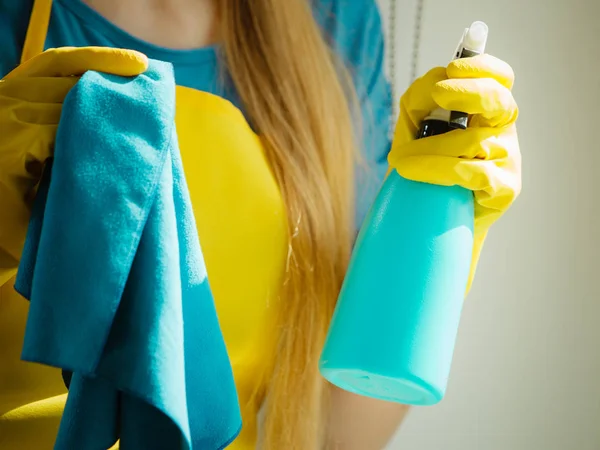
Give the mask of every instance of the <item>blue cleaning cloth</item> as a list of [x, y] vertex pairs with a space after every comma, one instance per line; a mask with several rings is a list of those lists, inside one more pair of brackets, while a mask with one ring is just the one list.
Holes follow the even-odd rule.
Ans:
[[120, 438], [120, 450], [222, 449], [240, 433], [241, 417], [231, 368], [214, 307], [180, 157], [174, 124], [175, 106], [175, 85], [171, 65], [151, 60], [149, 71], [135, 78], [124, 78], [93, 72], [86, 73], [66, 97], [57, 134], [53, 162], [47, 166], [37, 195], [15, 288], [30, 301], [22, 359], [73, 371], [69, 394], [55, 447], [60, 450], [108, 449]]

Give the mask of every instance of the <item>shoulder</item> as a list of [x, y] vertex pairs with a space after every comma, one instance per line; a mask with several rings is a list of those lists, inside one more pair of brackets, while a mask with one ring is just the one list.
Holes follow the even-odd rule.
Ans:
[[357, 25], [364, 23], [366, 19], [377, 16], [380, 17], [378, 4], [377, 0], [311, 0], [312, 7], [318, 19], [327, 16], [336, 20], [340, 23], [349, 22], [353, 22]]
[[327, 38], [336, 49], [346, 52], [350, 51], [350, 44], [373, 39], [382, 39], [383, 35], [380, 11], [376, 0], [312, 0], [314, 14], [316, 19], [321, 26]]
[[313, 9], [315, 18], [323, 30], [324, 35], [330, 46], [346, 66], [352, 76], [358, 96], [361, 100], [371, 103], [376, 107], [383, 107], [383, 114], [389, 114], [390, 94], [385, 75], [385, 45], [384, 30], [380, 11], [377, 0], [312, 0]]
[[34, 0], [0, 0], [0, 79], [18, 65], [32, 6]]
[[[376, 103], [380, 101], [388, 102], [386, 89], [385, 70], [385, 44], [383, 24], [377, 0], [312, 0], [314, 14], [323, 31], [324, 35], [330, 46], [346, 66], [352, 76], [357, 93], [362, 100], [368, 99]], [[373, 95], [378, 89], [384, 97], [380, 99]]]
[[390, 147], [389, 137], [393, 112], [391, 88], [385, 73], [385, 41], [381, 14], [376, 0], [312, 0], [314, 15], [321, 28], [330, 46], [344, 63], [352, 78], [361, 109], [361, 131], [362, 142], [360, 146], [365, 164], [357, 168], [357, 185], [356, 224], [361, 223], [377, 192], [387, 170], [387, 157]]

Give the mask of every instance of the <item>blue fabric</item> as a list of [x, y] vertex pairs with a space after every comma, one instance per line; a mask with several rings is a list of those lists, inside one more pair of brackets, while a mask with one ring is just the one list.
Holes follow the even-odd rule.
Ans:
[[[363, 162], [358, 168], [356, 182], [356, 223], [357, 229], [373, 201], [387, 170], [387, 157], [390, 147], [390, 121], [392, 114], [392, 99], [390, 87], [384, 75], [384, 39], [380, 14], [375, 0], [312, 0], [314, 15], [328, 41], [351, 72], [359, 98], [363, 125], [361, 130]], [[136, 49], [155, 59], [170, 62], [174, 65], [175, 76], [177, 84], [223, 96], [240, 107], [239, 97], [225, 76], [221, 77], [217, 46], [192, 50], [172, 50], [159, 47], [137, 39], [110, 23], [80, 0], [54, 0], [52, 14], [46, 47], [77, 46], [93, 45]], [[0, 0], [0, 40], [2, 47], [0, 54], [0, 76], [7, 74], [18, 62], [33, 0]]]
[[213, 303], [181, 162], [174, 124], [175, 86], [171, 65], [151, 60], [149, 71], [133, 80], [88, 71], [66, 97], [56, 139], [54, 161], [46, 169], [36, 200], [16, 284], [17, 290], [31, 301], [21, 358], [73, 371], [70, 390], [55, 449], [82, 450], [108, 448], [121, 438], [121, 450], [220, 449], [232, 441], [241, 429], [241, 417], [232, 373]]

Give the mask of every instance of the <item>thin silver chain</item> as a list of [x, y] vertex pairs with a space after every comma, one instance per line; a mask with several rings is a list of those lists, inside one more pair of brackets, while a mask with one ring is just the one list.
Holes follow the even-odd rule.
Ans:
[[[397, 4], [396, 0], [390, 0], [389, 5], [389, 26], [387, 43], [389, 48], [388, 69], [390, 80], [390, 84], [392, 95], [393, 114], [396, 118], [398, 113], [397, 96], [396, 63], [396, 8]], [[391, 132], [393, 132], [392, 128]]]
[[411, 75], [410, 82], [414, 81], [417, 77], [418, 73], [419, 51], [422, 32], [422, 25], [424, 5], [424, 0], [417, 0], [416, 10], [415, 17], [415, 25], [413, 37], [413, 49], [411, 69]]
[[[390, 0], [389, 5], [389, 27], [388, 38], [389, 56], [388, 60], [390, 62], [388, 67], [393, 98], [394, 117], [396, 117], [398, 105], [396, 100], [398, 97], [398, 89], [396, 77], [397, 64], [396, 63], [396, 50], [397, 0]], [[417, 77], [420, 41], [422, 32], [422, 24], [424, 4], [424, 0], [417, 0], [415, 16], [415, 22], [413, 34], [413, 48], [411, 60], [410, 75], [410, 82], [414, 81]]]

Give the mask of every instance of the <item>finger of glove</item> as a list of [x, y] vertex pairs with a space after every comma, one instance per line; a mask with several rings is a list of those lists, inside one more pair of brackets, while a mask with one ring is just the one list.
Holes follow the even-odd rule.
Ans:
[[436, 84], [441, 81], [446, 79], [446, 68], [439, 67], [431, 70], [422, 77], [414, 81], [401, 98], [400, 103], [400, 115], [396, 127], [394, 141], [403, 142], [414, 139], [424, 118], [428, 116], [437, 106], [432, 96], [432, 92]]
[[0, 81], [0, 106], [7, 99], [20, 100], [25, 102], [58, 104], [63, 102], [64, 98], [70, 90], [78, 81], [79, 77], [40, 77], [34, 78], [19, 77]]
[[510, 90], [492, 78], [474, 78], [472, 79], [449, 79], [438, 82], [433, 88], [432, 97], [437, 105], [442, 108], [453, 111], [461, 111], [471, 115], [478, 115], [476, 121], [472, 125], [487, 127], [501, 127], [509, 125], [515, 122], [518, 116], [518, 107]]
[[489, 54], [483, 54], [472, 57], [456, 59], [450, 62], [446, 70], [447, 74], [447, 78], [452, 79], [457, 78], [461, 79], [470, 78], [490, 78], [494, 79], [499, 83], [508, 89], [512, 89], [514, 82], [514, 72], [511, 66], [507, 63]]
[[13, 123], [18, 123], [28, 125], [57, 125], [60, 119], [62, 108], [62, 104], [58, 103], [50, 104], [19, 102], [12, 105], [8, 112], [8, 120]]
[[[2, 128], [5, 132], [0, 141], [0, 165], [2, 169], [2, 176], [11, 177], [11, 181], [4, 187], [8, 189], [11, 185], [18, 191], [22, 192], [29, 179], [35, 178], [39, 179], [39, 169], [45, 160], [51, 156], [60, 111], [53, 124], [37, 124], [27, 123], [12, 117], [10, 123], [2, 123]], [[57, 107], [61, 105], [51, 105]]]
[[97, 71], [122, 76], [134, 76], [144, 72], [148, 65], [147, 57], [143, 54], [136, 51], [103, 47], [63, 47], [55, 49], [50, 49], [30, 59], [19, 66], [4, 78], [8, 79], [19, 76], [30, 77], [61, 77], [81, 75], [87, 71]]
[[74, 77], [50, 78], [25, 78], [21, 77], [10, 80], [3, 80], [0, 84], [0, 119], [8, 131], [16, 123], [35, 125], [57, 124], [60, 118], [63, 100], [78, 79]]
[[512, 157], [509, 149], [513, 148], [514, 134], [507, 129], [487, 128], [473, 128], [462, 130], [456, 130], [443, 134], [415, 140], [408, 141], [402, 144], [394, 142], [387, 161], [394, 167], [398, 159], [410, 156], [441, 156], [454, 158], [488, 160]]
[[506, 210], [520, 192], [520, 179], [518, 175], [505, 167], [506, 161], [500, 160], [470, 160], [434, 155], [427, 155], [423, 156], [410, 156], [397, 161], [395, 168], [402, 177], [415, 181], [445, 186], [460, 186], [475, 193], [475, 200], [479, 205], [487, 210], [500, 211]]

